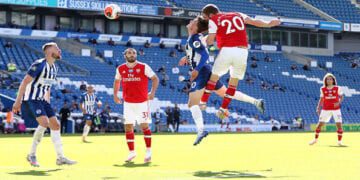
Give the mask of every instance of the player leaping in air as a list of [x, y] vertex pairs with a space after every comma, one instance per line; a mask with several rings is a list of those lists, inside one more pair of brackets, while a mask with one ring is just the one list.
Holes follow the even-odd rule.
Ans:
[[[208, 27], [208, 21], [200, 17], [197, 17], [188, 24], [187, 26], [189, 37], [186, 46], [186, 56], [180, 60], [179, 65], [184, 65], [186, 64], [190, 65], [192, 69], [191, 78], [190, 80], [192, 81], [188, 104], [194, 120], [197, 127], [198, 135], [194, 143], [195, 146], [200, 143], [202, 139], [208, 135], [208, 131], [204, 131], [204, 126], [202, 113], [199, 105], [201, 97], [204, 92], [207, 81], [210, 79], [211, 74], [211, 65], [207, 64], [209, 58], [209, 54], [205, 46], [201, 40], [203, 38], [201, 33], [207, 31]], [[234, 94], [233, 98], [237, 100], [254, 104], [261, 112], [264, 109], [262, 101], [251, 97], [238, 91], [237, 90]], [[224, 98], [225, 93], [228, 89], [218, 80], [214, 88], [216, 94]]]
[[329, 73], [324, 76], [323, 81], [324, 85], [321, 87], [320, 92], [320, 99], [317, 108], [316, 112], [318, 113], [319, 117], [319, 122], [316, 128], [315, 133], [315, 139], [308, 144], [312, 145], [316, 143], [317, 143], [319, 135], [320, 132], [322, 127], [326, 123], [330, 121], [331, 117], [333, 117], [336, 123], [338, 136], [338, 145], [342, 147], [342, 136], [343, 132], [342, 125], [342, 117], [340, 108], [340, 104], [341, 104], [344, 98], [343, 93], [340, 88], [337, 84], [335, 76]]
[[[217, 115], [221, 120], [229, 115], [228, 106], [231, 101], [234, 97], [238, 85], [238, 81], [243, 79], [246, 70], [248, 54], [248, 43], [245, 23], [251, 25], [258, 27], [272, 27], [280, 25], [280, 21], [277, 19], [267, 22], [254, 19], [242, 13], [237, 12], [221, 13], [217, 6], [212, 4], [207, 4], [202, 10], [202, 14], [204, 18], [209, 20], [209, 25], [207, 41], [207, 45], [209, 46], [213, 45], [216, 37], [217, 45], [220, 50], [219, 54], [216, 58], [210, 79], [207, 84], [205, 92], [201, 100], [201, 104], [206, 104], [220, 77], [225, 74], [230, 70], [230, 76], [229, 85], [222, 103], [221, 107], [217, 113]], [[254, 99], [249, 99], [247, 100], [256, 103], [263, 103], [263, 101], [259, 102], [254, 102]]]

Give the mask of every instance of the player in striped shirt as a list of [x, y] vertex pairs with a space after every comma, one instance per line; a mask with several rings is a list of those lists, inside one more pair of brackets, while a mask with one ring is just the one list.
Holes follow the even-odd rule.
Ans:
[[60, 125], [50, 104], [50, 90], [52, 85], [56, 84], [57, 68], [55, 64], [56, 60], [61, 59], [61, 51], [55, 42], [43, 44], [42, 49], [45, 55], [45, 58], [37, 60], [31, 65], [20, 86], [16, 100], [13, 106], [13, 111], [16, 113], [20, 111], [22, 103], [25, 103], [23, 107], [27, 107], [36, 119], [39, 124], [34, 133], [31, 150], [27, 157], [27, 159], [32, 166], [39, 166], [36, 156], [36, 152], [37, 146], [40, 142], [47, 128], [49, 127], [51, 131], [51, 138], [55, 148], [57, 156], [56, 164], [61, 165], [66, 164], [71, 165], [77, 162], [68, 159], [64, 156], [60, 132]]
[[[193, 145], [198, 145], [208, 134], [208, 132], [204, 130], [204, 122], [200, 106], [204, 109], [206, 108], [206, 104], [200, 104], [201, 97], [204, 93], [206, 85], [210, 78], [212, 73], [211, 71], [212, 67], [211, 65], [207, 63], [209, 58], [209, 54], [203, 42], [202, 41], [203, 37], [201, 33], [205, 32], [208, 27], [208, 21], [200, 17], [197, 17], [188, 24], [187, 26], [189, 37], [186, 46], [186, 56], [180, 60], [179, 65], [182, 66], [186, 64], [190, 65], [192, 70], [191, 75], [191, 82], [192, 80], [191, 89], [189, 95], [188, 105], [197, 128], [198, 135]], [[265, 107], [263, 99], [256, 99], [243, 93], [237, 90], [234, 94], [233, 99], [240, 101], [249, 103], [255, 105], [260, 112], [264, 112]], [[225, 96], [227, 89], [225, 85], [221, 81], [217, 81], [217, 82], [214, 88], [214, 93], [221, 97]]]
[[95, 104], [97, 104], [98, 108], [100, 108], [102, 103], [101, 102], [96, 96], [94, 93], [94, 89], [90, 84], [87, 88], [87, 92], [82, 95], [81, 98], [80, 107], [83, 113], [83, 117], [86, 122], [85, 121], [85, 125], [83, 129], [82, 141], [86, 143], [88, 142], [86, 139], [87, 136], [91, 129], [92, 121], [93, 121], [95, 117], [94, 114], [96, 113]]

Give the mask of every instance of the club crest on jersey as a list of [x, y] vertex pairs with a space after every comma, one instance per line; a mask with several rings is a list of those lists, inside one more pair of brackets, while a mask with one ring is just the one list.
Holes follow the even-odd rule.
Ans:
[[32, 72], [33, 71], [36, 71], [37, 67], [35, 66], [31, 67]]
[[136, 72], [139, 73], [140, 73], [140, 69], [136, 69]]
[[195, 48], [199, 48], [201, 45], [202, 44], [198, 41], [195, 41], [194, 40], [193, 45]]
[[37, 109], [36, 112], [37, 114], [41, 114], [42, 110], [41, 112], [41, 109]]
[[133, 69], [129, 69], [128, 71], [129, 73], [133, 73]]

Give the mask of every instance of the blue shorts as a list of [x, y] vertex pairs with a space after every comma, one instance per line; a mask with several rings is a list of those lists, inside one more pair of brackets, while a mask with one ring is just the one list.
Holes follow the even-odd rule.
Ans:
[[[194, 92], [198, 90], [200, 90], [206, 87], [207, 83], [210, 79], [212, 73], [211, 72], [211, 66], [209, 65], [205, 65], [200, 71], [198, 77], [192, 82], [190, 92]], [[215, 87], [215, 91], [216, 90], [220, 89], [223, 85], [223, 83], [219, 80], [216, 85]]]
[[88, 114], [84, 114], [83, 116], [83, 120], [89, 121], [93, 121], [94, 119], [94, 115]]
[[29, 112], [33, 114], [36, 118], [42, 116], [46, 116], [49, 118], [54, 117], [55, 115], [54, 111], [50, 104], [47, 101], [43, 100], [30, 100], [28, 101], [24, 101], [25, 106], [28, 108]]

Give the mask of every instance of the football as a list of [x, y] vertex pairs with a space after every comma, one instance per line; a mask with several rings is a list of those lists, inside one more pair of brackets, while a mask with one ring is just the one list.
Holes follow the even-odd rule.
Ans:
[[121, 9], [118, 5], [114, 4], [109, 4], [105, 7], [104, 11], [104, 15], [109, 19], [113, 20], [119, 18], [119, 17], [121, 13]]

